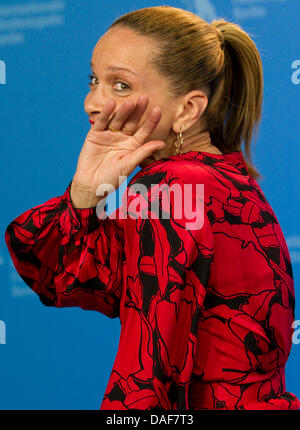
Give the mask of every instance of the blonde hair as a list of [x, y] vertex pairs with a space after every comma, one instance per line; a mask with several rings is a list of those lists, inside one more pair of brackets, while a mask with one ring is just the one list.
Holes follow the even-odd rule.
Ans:
[[251, 154], [251, 142], [254, 130], [256, 140], [258, 127], [261, 119], [263, 92], [263, 72], [261, 59], [258, 50], [249, 35], [238, 25], [223, 19], [215, 20], [210, 24], [191, 12], [182, 9], [169, 6], [157, 6], [144, 8], [130, 12], [115, 20], [109, 28], [119, 25], [123, 25], [144, 36], [151, 36], [157, 43], [157, 48], [149, 61], [160, 72], [169, 79], [170, 89], [176, 97], [187, 93], [192, 90], [199, 89], [206, 92], [208, 99], [208, 105], [202, 116], [207, 123], [207, 127], [210, 132], [212, 143], [225, 153], [241, 150], [243, 141], [245, 159], [249, 173], [255, 180], [262, 176], [253, 165]]

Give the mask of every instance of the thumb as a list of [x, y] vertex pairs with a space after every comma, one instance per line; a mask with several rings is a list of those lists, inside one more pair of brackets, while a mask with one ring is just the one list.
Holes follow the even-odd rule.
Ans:
[[163, 141], [152, 141], [146, 143], [142, 145], [132, 153], [128, 154], [128, 160], [126, 160], [128, 168], [130, 171], [130, 173], [141, 163], [146, 159], [151, 156], [154, 152], [165, 147], [166, 143]]

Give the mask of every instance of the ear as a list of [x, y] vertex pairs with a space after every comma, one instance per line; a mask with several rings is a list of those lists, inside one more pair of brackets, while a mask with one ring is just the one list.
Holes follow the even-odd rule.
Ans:
[[208, 99], [205, 93], [199, 90], [193, 90], [184, 96], [178, 107], [176, 112], [175, 117], [173, 124], [173, 131], [177, 134], [180, 130], [184, 131], [192, 126], [202, 115], [206, 108], [208, 103]]

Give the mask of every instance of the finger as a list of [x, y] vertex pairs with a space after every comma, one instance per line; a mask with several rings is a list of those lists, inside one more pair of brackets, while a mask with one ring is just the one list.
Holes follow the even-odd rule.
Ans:
[[150, 157], [153, 153], [162, 148], [166, 146], [165, 142], [161, 141], [151, 141], [141, 146], [133, 152], [129, 154], [123, 158], [124, 165], [122, 169], [125, 176], [130, 175], [133, 170], [146, 159]]
[[104, 106], [101, 112], [98, 116], [94, 124], [93, 124], [91, 128], [96, 131], [101, 131], [105, 130], [109, 118], [113, 111], [114, 111], [116, 103], [113, 99], [110, 99]]
[[120, 130], [122, 127], [124, 122], [128, 116], [133, 110], [135, 106], [134, 102], [131, 100], [127, 100], [122, 103], [120, 107], [116, 112], [112, 119], [111, 118], [110, 124], [114, 129]]
[[137, 130], [138, 126], [139, 123], [143, 115], [146, 110], [149, 103], [149, 99], [147, 95], [140, 95], [138, 98], [135, 108], [131, 114], [127, 117], [126, 122], [124, 125], [127, 131], [131, 133], [133, 133]]
[[158, 124], [161, 118], [162, 113], [161, 108], [157, 106], [157, 107], [153, 108], [148, 117], [141, 127], [137, 130], [133, 136], [137, 141], [141, 144], [145, 143], [149, 137], [151, 135]]

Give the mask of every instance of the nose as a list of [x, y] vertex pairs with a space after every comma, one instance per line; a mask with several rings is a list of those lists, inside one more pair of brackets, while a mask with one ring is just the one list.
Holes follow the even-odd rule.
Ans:
[[102, 110], [103, 107], [106, 102], [107, 101], [102, 89], [101, 88], [99, 84], [96, 89], [89, 91], [85, 98], [84, 103], [84, 109], [88, 116], [93, 116], [99, 114]]

